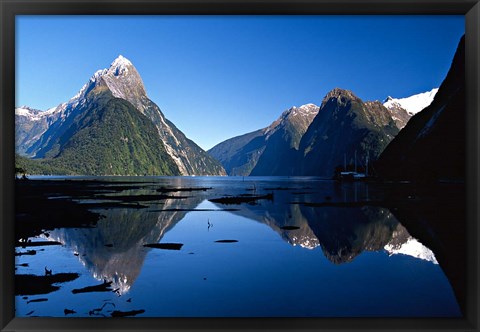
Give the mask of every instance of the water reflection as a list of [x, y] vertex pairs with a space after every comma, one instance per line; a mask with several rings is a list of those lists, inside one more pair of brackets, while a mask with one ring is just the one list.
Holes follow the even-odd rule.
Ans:
[[[384, 188], [366, 183], [341, 184], [330, 181], [283, 179], [202, 179], [184, 178], [132, 184], [119, 182], [117, 190], [105, 190], [105, 184], [93, 183], [87, 194], [76, 195], [71, 184], [64, 192], [55, 186], [52, 190], [55, 195], [87, 203], [88, 209], [99, 213], [103, 216], [93, 228], [75, 228], [67, 225], [49, 232], [48, 238], [64, 243], [68, 249], [50, 246], [34, 258], [22, 256], [19, 262], [28, 264], [21, 271], [43, 276], [44, 265], [56, 271], [80, 272], [78, 283], [67, 285], [50, 295], [50, 300], [72, 300], [78, 313], [81, 307], [95, 308], [91, 303], [71, 293], [72, 289], [93, 285], [90, 274], [99, 281], [109, 280], [120, 295], [129, 293], [125, 298], [110, 293], [112, 303], [126, 310], [146, 309], [149, 316], [190, 315], [289, 315], [293, 316], [392, 315], [457, 315], [456, 303], [449, 284], [437, 263], [437, 259], [444, 269], [446, 260], [433, 237], [423, 236], [425, 220], [439, 220], [441, 208], [412, 208], [408, 205], [384, 205]], [[207, 201], [212, 198], [229, 197], [265, 197], [271, 194], [272, 199], [260, 199], [247, 203], [229, 205]], [[146, 248], [144, 243], [179, 242], [185, 244], [179, 252]], [[212, 190], [172, 191], [157, 190], [166, 187], [208, 187]], [[68, 258], [55, 263], [41, 260], [59, 253]], [[103, 301], [107, 294], [89, 294], [90, 301]], [[382, 303], [386, 291], [396, 297], [393, 303]], [[234, 298], [235, 306], [218, 308], [218, 303], [226, 303]], [[27, 303], [19, 300], [22, 312], [31, 312]], [[427, 288], [421, 300], [410, 295]], [[294, 301], [301, 294], [310, 294], [299, 303]], [[226, 239], [239, 241], [219, 244], [214, 241]], [[421, 243], [434, 247], [437, 257]], [[151, 297], [151, 291], [163, 296], [159, 297]], [[59, 201], [66, 198], [56, 198], [44, 202]], [[435, 302], [437, 307], [425, 304]], [[77, 258], [85, 268], [76, 263]]]
[[[386, 250], [390, 255], [401, 254], [423, 259], [436, 263], [433, 253], [410, 235], [387, 208], [375, 206], [351, 207], [312, 207], [291, 202], [292, 192], [276, 193], [275, 202], [262, 202], [255, 204], [241, 204], [229, 213], [247, 218], [267, 225], [289, 244], [309, 249], [320, 247], [327, 259], [334, 264], [349, 263], [363, 252]], [[160, 242], [164, 235], [183, 219], [189, 211], [193, 211], [205, 198], [205, 194], [194, 194], [184, 199], [167, 199], [146, 209], [121, 208], [107, 209], [96, 209], [105, 217], [100, 220], [95, 228], [72, 228], [56, 229], [50, 233], [50, 238], [63, 243], [70, 248], [84, 266], [96, 279], [113, 281], [112, 287], [122, 294], [128, 292], [140, 273], [148, 250], [143, 244]], [[215, 204], [218, 209], [225, 208], [220, 204]]]
[[[70, 228], [56, 229], [50, 233], [50, 238], [63, 243], [76, 255], [85, 267], [96, 279], [113, 281], [112, 286], [120, 294], [126, 293], [134, 283], [141, 271], [148, 249], [142, 246], [146, 244], [159, 242], [168, 231], [174, 227], [176, 223], [183, 219], [187, 212], [181, 211], [158, 212], [151, 209], [126, 209], [117, 208], [105, 210], [96, 210], [105, 217], [100, 220], [95, 228]], [[180, 209], [185, 210], [195, 208], [203, 199], [198, 197], [187, 200], [171, 199], [165, 200], [161, 206], [165, 209]]]
[[[299, 204], [287, 204], [273, 204], [263, 203], [255, 205], [242, 205], [238, 211], [232, 212], [241, 216], [264, 223], [273, 229], [288, 243], [310, 249], [320, 246], [326, 257], [333, 263], [338, 264], [350, 262], [364, 251], [375, 251], [386, 250], [390, 255], [403, 254], [437, 263], [433, 252], [411, 236], [390, 211], [386, 208], [375, 206], [351, 207], [340, 208], [336, 207], [310, 207]], [[284, 230], [285, 226], [295, 226], [288, 230]]]

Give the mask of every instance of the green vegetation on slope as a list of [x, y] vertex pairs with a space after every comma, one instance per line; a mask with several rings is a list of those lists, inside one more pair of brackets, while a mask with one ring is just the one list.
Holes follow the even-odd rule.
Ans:
[[98, 88], [90, 92], [89, 97], [84, 110], [77, 115], [67, 131], [61, 136], [56, 139], [53, 150], [59, 151], [58, 155], [52, 155], [42, 160], [28, 161], [25, 166], [27, 173], [35, 174], [96, 175], [180, 175], [175, 163], [167, 153], [158, 135], [157, 130], [151, 121], [135, 109], [133, 105], [124, 100], [112, 97], [111, 93]]

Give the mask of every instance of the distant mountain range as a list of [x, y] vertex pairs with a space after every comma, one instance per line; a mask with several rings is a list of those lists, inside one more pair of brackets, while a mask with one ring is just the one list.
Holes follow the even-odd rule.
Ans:
[[16, 108], [16, 151], [21, 155], [36, 159], [37, 163], [23, 159], [30, 171], [40, 173], [103, 175], [226, 175], [223, 167], [167, 120], [157, 105], [148, 98], [141, 77], [131, 62], [120, 55], [109, 68], [97, 71], [75, 96], [68, 101], [44, 112], [25, 107]]
[[228, 174], [245, 176], [254, 175], [262, 176], [281, 175], [311, 175], [331, 177], [337, 166], [354, 165], [356, 153], [358, 166], [366, 167], [367, 157], [373, 162], [378, 158], [388, 144], [406, 124], [419, 107], [415, 102], [423, 105], [433, 98], [437, 89], [403, 99], [394, 99], [390, 97], [382, 103], [378, 101], [362, 101], [352, 91], [336, 88], [325, 96], [320, 106], [309, 104], [287, 110], [268, 127], [229, 139], [215, 146], [207, 152], [221, 162]]
[[217, 145], [207, 152], [220, 161], [229, 175], [284, 175], [293, 173], [293, 164], [289, 162], [291, 157], [295, 158], [301, 139], [314, 118], [318, 113], [319, 107], [312, 104], [309, 104], [298, 107], [293, 107], [282, 113], [280, 117], [269, 126], [265, 128], [240, 136], [229, 139]]
[[173, 175], [312, 176], [331, 177], [340, 169], [353, 169], [355, 164], [360, 171], [370, 164], [381, 176], [402, 178], [417, 177], [463, 177], [464, 155], [464, 72], [463, 37], [449, 73], [439, 88], [405, 98], [388, 98], [383, 101], [364, 101], [348, 90], [336, 88], [327, 93], [320, 106], [309, 104], [288, 109], [267, 127], [221, 142], [206, 152], [190, 140], [165, 117], [157, 105], [148, 98], [141, 77], [130, 61], [120, 55], [108, 69], [98, 70], [75, 96], [67, 102], [44, 112], [27, 107], [16, 108], [16, 141], [17, 161], [31, 172], [50, 174], [132, 175]]

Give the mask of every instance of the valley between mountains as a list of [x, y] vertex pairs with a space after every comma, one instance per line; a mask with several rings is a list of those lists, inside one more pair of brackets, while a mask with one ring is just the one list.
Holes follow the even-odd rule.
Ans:
[[449, 72], [440, 87], [407, 98], [397, 99], [389, 97], [382, 101], [364, 101], [352, 91], [336, 87], [326, 94], [320, 105], [307, 104], [285, 110], [280, 117], [264, 128], [228, 139], [205, 151], [173, 124], [147, 95], [141, 76], [131, 62], [121, 55], [108, 68], [97, 71], [72, 99], [43, 112], [26, 106], [15, 108], [16, 171], [34, 174], [79, 175], [199, 175], [264, 176], [317, 176], [330, 178], [337, 172], [356, 165], [363, 171], [368, 163], [370, 174], [396, 178], [423, 178], [427, 172], [432, 179], [463, 179], [465, 105], [464, 38], [462, 37]]

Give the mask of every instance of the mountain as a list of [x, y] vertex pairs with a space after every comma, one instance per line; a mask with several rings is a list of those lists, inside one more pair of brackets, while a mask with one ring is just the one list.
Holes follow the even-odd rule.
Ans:
[[433, 90], [413, 95], [409, 97], [396, 99], [398, 98], [387, 97], [383, 104], [383, 105], [389, 109], [391, 108], [398, 107], [402, 108], [407, 111], [408, 114], [412, 116], [419, 112], [431, 104], [435, 96], [438, 91], [438, 88], [431, 89]]
[[294, 175], [309, 175], [330, 177], [334, 174], [336, 166], [342, 166], [345, 162], [353, 165], [356, 153], [358, 165], [366, 165], [366, 159], [376, 160], [380, 154], [391, 140], [398, 134], [399, 130], [387, 109], [379, 102], [364, 102], [348, 90], [335, 88], [326, 95], [323, 100], [317, 115], [302, 138], [299, 147]]
[[248, 176], [257, 163], [260, 156], [265, 148], [265, 137], [263, 133], [264, 129], [260, 129], [243, 135], [231, 138], [218, 144], [209, 150], [208, 153], [214, 158], [220, 162], [225, 169], [228, 175], [233, 176]]
[[308, 104], [300, 107], [294, 107], [282, 113], [281, 117], [264, 130], [264, 135], [266, 143], [264, 150], [250, 174], [254, 176], [265, 175], [269, 176], [274, 175], [292, 175], [294, 170], [295, 164], [289, 162], [296, 157], [301, 139], [319, 110], [318, 106], [312, 104]]
[[311, 122], [318, 112], [318, 106], [311, 104], [307, 104], [299, 107], [293, 107], [283, 112], [279, 118], [267, 127], [256, 131], [232, 138], [218, 144], [208, 151], [209, 154], [221, 162], [229, 175], [289, 175], [292, 170], [292, 165], [284, 162], [296, 153], [302, 136], [306, 131]]
[[437, 92], [431, 104], [420, 112], [413, 116], [405, 127], [383, 152], [378, 162], [378, 170], [381, 175], [388, 178], [397, 178], [424, 181], [435, 181], [439, 179], [465, 179], [465, 42], [463, 36], [457, 48], [455, 55], [448, 73]]
[[389, 102], [393, 100], [394, 99], [390, 97], [389, 96], [383, 104], [386, 107], [395, 123], [399, 129], [403, 129], [412, 116], [398, 103], [395, 102], [391, 103]]
[[312, 175], [328, 177], [333, 176], [337, 166], [343, 165], [345, 161], [353, 165], [356, 151], [359, 165], [365, 165], [367, 156], [374, 162], [390, 141], [398, 134], [399, 130], [389, 110], [378, 101], [364, 102], [350, 91], [336, 88], [326, 95], [320, 107], [313, 104], [307, 104], [300, 107], [294, 107], [282, 113], [280, 117], [269, 126], [263, 129], [229, 139], [217, 145], [207, 152], [220, 161], [230, 175], [270, 176], [275, 175]]
[[437, 88], [436, 88], [429, 91], [408, 97], [398, 99], [388, 96], [382, 104], [390, 111], [392, 117], [396, 123], [400, 130], [403, 128], [412, 116], [431, 104], [438, 90]]
[[[120, 55], [109, 68], [97, 71], [72, 99], [48, 111], [41, 113], [22, 108], [16, 110], [17, 152], [40, 159], [55, 166], [67, 167], [74, 174], [115, 175], [225, 175], [221, 165], [187, 137], [165, 117], [157, 105], [148, 98], [143, 82], [138, 72], [131, 62]], [[24, 135], [29, 125], [38, 129], [35, 135]]]
[[24, 106], [15, 109], [15, 142], [18, 153], [27, 155], [30, 148], [48, 128], [49, 125], [57, 119], [60, 114], [59, 112], [55, 112], [55, 107], [46, 111], [42, 111]]

